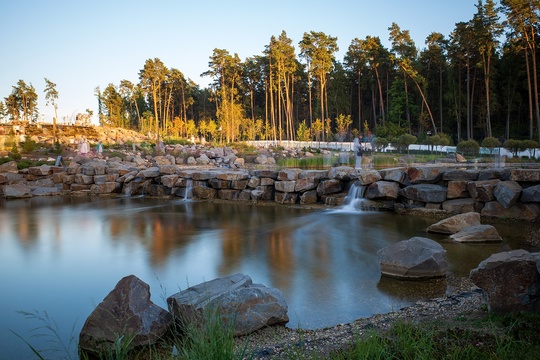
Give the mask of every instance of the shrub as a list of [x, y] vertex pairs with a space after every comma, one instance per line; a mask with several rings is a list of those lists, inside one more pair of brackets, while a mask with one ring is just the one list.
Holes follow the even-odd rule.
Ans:
[[26, 140], [26, 141], [21, 143], [22, 147], [22, 152], [25, 153], [29, 153], [33, 152], [36, 148], [37, 144], [34, 140]]
[[480, 147], [478, 143], [474, 140], [472, 139], [470, 140], [466, 140], [462, 141], [456, 146], [456, 150], [460, 153], [462, 153], [466, 155], [467, 156], [478, 156]]

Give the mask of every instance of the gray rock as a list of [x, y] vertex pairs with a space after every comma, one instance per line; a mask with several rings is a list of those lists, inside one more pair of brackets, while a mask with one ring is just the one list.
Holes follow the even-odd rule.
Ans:
[[185, 324], [191, 322], [208, 320], [207, 315], [213, 320], [217, 314], [225, 325], [234, 327], [233, 331], [235, 335], [245, 335], [267, 326], [280, 325], [288, 323], [287, 306], [283, 295], [278, 289], [268, 288], [259, 284], [253, 284], [249, 276], [241, 274], [235, 274], [230, 276], [216, 279], [189, 288], [167, 298], [167, 303], [170, 311], [180, 324]]
[[31, 188], [21, 183], [16, 183], [18, 184], [4, 185], [3, 190], [4, 198], [8, 199], [25, 198], [29, 198], [33, 196], [31, 192]]
[[301, 174], [301, 169], [286, 169], [279, 171], [277, 180], [284, 181], [290, 181], [297, 180], [299, 177], [300, 172]]
[[486, 216], [498, 218], [507, 218], [525, 220], [531, 221], [535, 221], [540, 219], [540, 205], [536, 203], [519, 203], [509, 208], [505, 208], [497, 201], [492, 201], [485, 204], [481, 211], [481, 216]]
[[467, 170], [453, 169], [449, 169], [451, 170], [446, 170], [443, 175], [443, 180], [448, 181], [476, 181], [478, 177], [478, 171], [476, 170]]
[[343, 191], [343, 185], [341, 181], [336, 179], [332, 179], [328, 180], [325, 180], [320, 182], [317, 188], [317, 193], [320, 195], [324, 195], [336, 193]]
[[481, 262], [478, 266], [470, 272], [470, 279], [479, 287], [483, 290], [487, 297], [490, 310], [496, 313], [504, 314], [509, 312], [540, 311], [540, 276], [539, 272], [540, 264], [540, 253], [529, 253], [528, 251], [519, 249], [507, 252], [498, 253]]
[[508, 208], [516, 204], [518, 200], [521, 193], [522, 188], [517, 182], [513, 181], [502, 181], [497, 184], [494, 190], [494, 195], [497, 200], [504, 208]]
[[455, 199], [448, 200], [442, 203], [442, 209], [451, 213], [463, 213], [474, 212], [476, 211], [475, 204], [474, 200], [470, 198], [461, 198]]
[[475, 201], [479, 201], [486, 202], [493, 201], [495, 198], [494, 194], [494, 190], [500, 181], [501, 180], [485, 180], [481, 181], [473, 181], [468, 183], [467, 186], [470, 195]]
[[394, 200], [398, 198], [399, 187], [398, 183], [394, 182], [381, 180], [373, 183], [368, 186], [366, 192], [365, 197], [369, 199]]
[[430, 225], [427, 229], [428, 232], [446, 234], [453, 234], [459, 231], [471, 226], [480, 225], [480, 214], [476, 212], [467, 212], [469, 213], [458, 214], [442, 220], [434, 224]]
[[32, 190], [32, 196], [53, 196], [60, 195], [62, 190], [55, 186], [47, 187], [43, 187], [39, 186]]
[[475, 225], [463, 229], [449, 236], [451, 239], [458, 242], [498, 242], [503, 241], [499, 234], [497, 230], [494, 226], [490, 225]]
[[433, 203], [441, 203], [446, 200], [447, 190], [445, 187], [439, 185], [431, 184], [418, 184], [407, 186], [399, 191], [399, 195], [411, 200], [415, 201]]
[[522, 190], [521, 197], [521, 202], [526, 202], [524, 203], [533, 202], [540, 202], [540, 185], [536, 185], [529, 187]]
[[134, 275], [130, 275], [123, 278], [95, 309], [86, 320], [79, 335], [79, 346], [82, 350], [93, 353], [97, 353], [109, 350], [114, 350], [114, 343], [120, 336], [124, 335], [128, 337], [133, 336], [133, 339], [128, 348], [156, 344], [167, 332], [172, 323], [172, 316], [164, 309], [154, 304], [150, 299], [149, 286]]
[[370, 170], [358, 169], [360, 170], [356, 170], [358, 177], [359, 183], [362, 185], [368, 185], [379, 181], [383, 178], [382, 177], [378, 171], [374, 170]]
[[402, 185], [409, 185], [408, 181], [407, 172], [403, 169], [388, 169], [386, 170], [381, 170], [381, 175], [384, 180], [397, 182], [398, 183]]
[[379, 259], [382, 274], [392, 277], [411, 279], [418, 279], [440, 277], [445, 277], [448, 266], [446, 258], [446, 251], [441, 245], [434, 241], [423, 237], [414, 237], [412, 238], [387, 247], [382, 249], [377, 252]]
[[283, 181], [276, 181], [274, 185], [276, 191], [286, 192], [287, 193], [291, 193], [295, 191], [296, 181], [290, 180], [287, 180]]
[[411, 184], [432, 183], [438, 182], [441, 179], [445, 169], [444, 168], [434, 167], [424, 166], [426, 167], [410, 167], [407, 171], [408, 179]]
[[0, 173], [18, 173], [17, 161], [10, 161], [3, 164], [0, 164]]

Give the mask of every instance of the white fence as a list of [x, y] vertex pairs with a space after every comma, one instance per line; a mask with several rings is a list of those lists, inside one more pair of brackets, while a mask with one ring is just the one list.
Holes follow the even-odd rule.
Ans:
[[[276, 141], [262, 140], [260, 141], [246, 141], [247, 144], [259, 147], [267, 147], [282, 146], [285, 148], [293, 148], [297, 149], [308, 148], [315, 148], [339, 151], [353, 151], [353, 142], [340, 142], [300, 141]], [[447, 154], [456, 152], [456, 146], [418, 145], [414, 144], [409, 146], [409, 151], [427, 151], [435, 153], [443, 153]], [[509, 158], [513, 158], [515, 154], [502, 147], [496, 148], [492, 150], [488, 148], [484, 148], [480, 147], [480, 155], [494, 155], [503, 156]], [[527, 151], [518, 152], [518, 157], [523, 157], [539, 159], [540, 157], [540, 149], [532, 149], [531, 152]], [[391, 144], [380, 151], [384, 152], [396, 150]]]

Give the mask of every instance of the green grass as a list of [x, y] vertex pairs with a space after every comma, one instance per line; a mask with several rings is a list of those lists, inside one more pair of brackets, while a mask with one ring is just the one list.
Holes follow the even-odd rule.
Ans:
[[[418, 359], [448, 359], [470, 360], [485, 359], [540, 359], [540, 314], [534, 313], [497, 316], [487, 312], [486, 315], [478, 317], [464, 315], [448, 321], [430, 321], [419, 324], [401, 321], [392, 325], [386, 330], [379, 330], [372, 328], [363, 333], [358, 333], [350, 344], [329, 354], [312, 353], [305, 347], [301, 329], [298, 329], [299, 341], [289, 345], [284, 351], [286, 359], [329, 359], [333, 360], [364, 359]], [[145, 359], [152, 360], [177, 360], [208, 359], [225, 360], [248, 359], [255, 357], [248, 350], [250, 339], [248, 335], [242, 345], [236, 345], [232, 325], [224, 325], [217, 314], [207, 314], [204, 321], [192, 321], [186, 326], [177, 324], [173, 335], [166, 338], [161, 344], [131, 350], [131, 337], [119, 335], [112, 348], [101, 352], [96, 359], [103, 360]], [[56, 324], [46, 313], [33, 313], [21, 312], [27, 319], [36, 320], [42, 324], [33, 330], [33, 336], [47, 338], [52, 347], [47, 349], [38, 349], [28, 340], [15, 333], [32, 351], [38, 359], [77, 359], [75, 336], [65, 343]], [[89, 359], [85, 354], [79, 354], [83, 360]]]

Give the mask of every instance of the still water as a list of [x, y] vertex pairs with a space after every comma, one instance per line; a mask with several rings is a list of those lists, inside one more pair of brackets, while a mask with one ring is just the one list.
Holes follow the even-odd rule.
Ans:
[[[59, 349], [58, 341], [32, 336], [44, 332], [42, 322], [26, 318], [19, 311], [33, 312], [48, 317], [53, 326], [57, 325], [60, 338], [68, 345], [70, 339], [76, 340], [86, 318], [123, 276], [134, 274], [150, 285], [153, 301], [166, 309], [165, 298], [185, 288], [215, 278], [240, 272], [251, 276], [254, 282], [277, 288], [283, 292], [289, 308], [290, 327], [320, 328], [398, 309], [421, 299], [445, 294], [446, 284], [444, 280], [421, 282], [402, 282], [381, 277], [376, 252], [383, 247], [414, 236], [425, 236], [440, 241], [447, 250], [451, 274], [463, 276], [492, 253], [519, 247], [520, 239], [506, 239], [502, 244], [469, 245], [452, 243], [446, 238], [429, 235], [424, 231], [434, 220], [376, 212], [346, 211], [342, 209], [312, 211], [278, 206], [258, 206], [246, 204], [227, 204], [128, 197], [106, 199], [58, 198], [0, 201], [0, 359], [16, 359], [33, 358], [27, 345], [13, 333], [18, 334], [38, 349]], [[60, 351], [59, 358], [68, 357]], [[77, 354], [73, 344], [72, 354]]]

